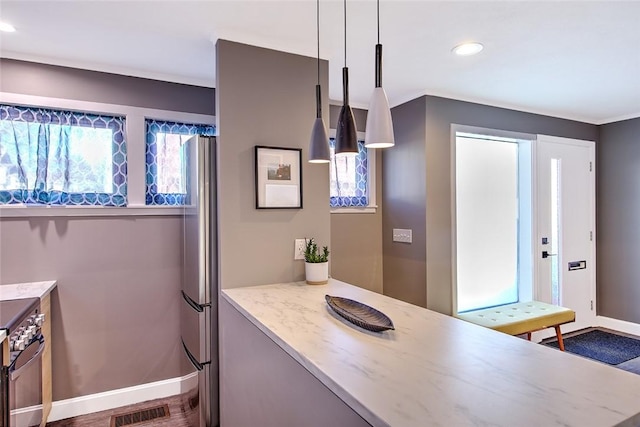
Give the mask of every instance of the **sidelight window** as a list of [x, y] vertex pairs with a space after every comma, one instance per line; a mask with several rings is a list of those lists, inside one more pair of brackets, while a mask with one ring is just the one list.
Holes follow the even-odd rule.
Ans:
[[456, 284], [457, 313], [517, 302], [524, 291], [519, 286], [530, 287], [528, 280], [530, 234], [528, 197], [523, 197], [528, 179], [523, 160], [526, 155], [526, 149], [520, 150], [519, 141], [513, 139], [461, 133], [457, 132], [455, 143]]

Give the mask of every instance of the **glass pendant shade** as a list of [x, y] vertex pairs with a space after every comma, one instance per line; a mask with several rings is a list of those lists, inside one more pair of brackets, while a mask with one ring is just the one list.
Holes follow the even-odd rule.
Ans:
[[312, 129], [309, 150], [309, 157], [308, 161], [311, 163], [328, 163], [330, 160], [330, 153], [329, 142], [324, 122], [321, 116], [320, 85], [316, 85], [316, 95], [317, 115]]
[[312, 130], [311, 139], [309, 149], [309, 163], [328, 163], [330, 160], [330, 154], [327, 134], [325, 125], [322, 118], [316, 118]]
[[369, 105], [369, 109], [367, 114], [365, 147], [370, 148], [386, 148], [394, 146], [395, 144], [391, 112], [386, 94], [382, 87], [376, 87], [373, 92]]
[[339, 114], [336, 128], [335, 149], [335, 155], [357, 155], [358, 151], [357, 142], [356, 124], [352, 109], [349, 105], [348, 88], [348, 67], [343, 67], [343, 105]]
[[309, 147], [309, 157], [308, 161], [311, 163], [330, 163], [330, 152], [329, 141], [327, 136], [326, 127], [322, 118], [321, 90], [320, 79], [320, 68], [319, 17], [319, 0], [317, 0], [317, 47], [318, 51], [317, 64], [317, 76], [318, 82], [316, 86], [316, 118], [312, 129]]
[[392, 118], [387, 96], [382, 86], [382, 46], [379, 41], [379, 0], [378, 1], [378, 42], [375, 47], [375, 87], [369, 105], [369, 109], [367, 115], [365, 147], [370, 148], [387, 148], [395, 145]]

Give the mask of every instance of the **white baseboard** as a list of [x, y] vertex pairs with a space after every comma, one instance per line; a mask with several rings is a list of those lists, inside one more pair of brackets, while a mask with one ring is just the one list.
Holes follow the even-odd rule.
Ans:
[[598, 326], [622, 332], [626, 333], [640, 336], [640, 324], [625, 321], [606, 317], [600, 316], [596, 316], [596, 322]]
[[[47, 420], [50, 422], [83, 415], [147, 401], [181, 394], [197, 386], [198, 382], [197, 371], [185, 376], [104, 392], [53, 402], [51, 412]], [[39, 409], [39, 407], [22, 408], [19, 412], [25, 414]]]

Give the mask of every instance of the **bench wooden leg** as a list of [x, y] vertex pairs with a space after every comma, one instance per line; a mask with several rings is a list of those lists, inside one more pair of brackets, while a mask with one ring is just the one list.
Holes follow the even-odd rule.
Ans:
[[560, 330], [560, 326], [556, 324], [555, 329], [556, 333], [558, 342], [559, 348], [561, 351], [565, 351], [562, 335], [562, 334]]
[[530, 341], [531, 341], [531, 332], [528, 332], [527, 335], [527, 340]]

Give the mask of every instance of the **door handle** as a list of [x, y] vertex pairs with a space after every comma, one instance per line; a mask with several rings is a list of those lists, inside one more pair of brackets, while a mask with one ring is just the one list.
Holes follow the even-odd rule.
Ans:
[[183, 344], [183, 349], [187, 357], [191, 363], [198, 371], [202, 371], [203, 370], [205, 365], [208, 365], [212, 363], [209, 361], [200, 363], [192, 354], [189, 350], [183, 339], [181, 337], [182, 346]]
[[542, 258], [545, 259], [552, 256], [557, 256], [557, 254], [551, 254], [547, 252], [549, 251], [542, 251]]
[[17, 357], [9, 367], [9, 377], [10, 381], [16, 381], [24, 371], [28, 369], [32, 365], [40, 360], [45, 347], [45, 342], [44, 338], [41, 334], [40, 337], [35, 339], [31, 342], [27, 348], [32, 346], [39, 345], [36, 351], [26, 363], [19, 367], [16, 366], [18, 360], [20, 356]]
[[182, 295], [184, 300], [196, 311], [200, 313], [202, 313], [203, 312], [205, 307], [211, 307], [211, 303], [200, 304], [196, 302], [185, 293], [184, 290], [181, 290]]

